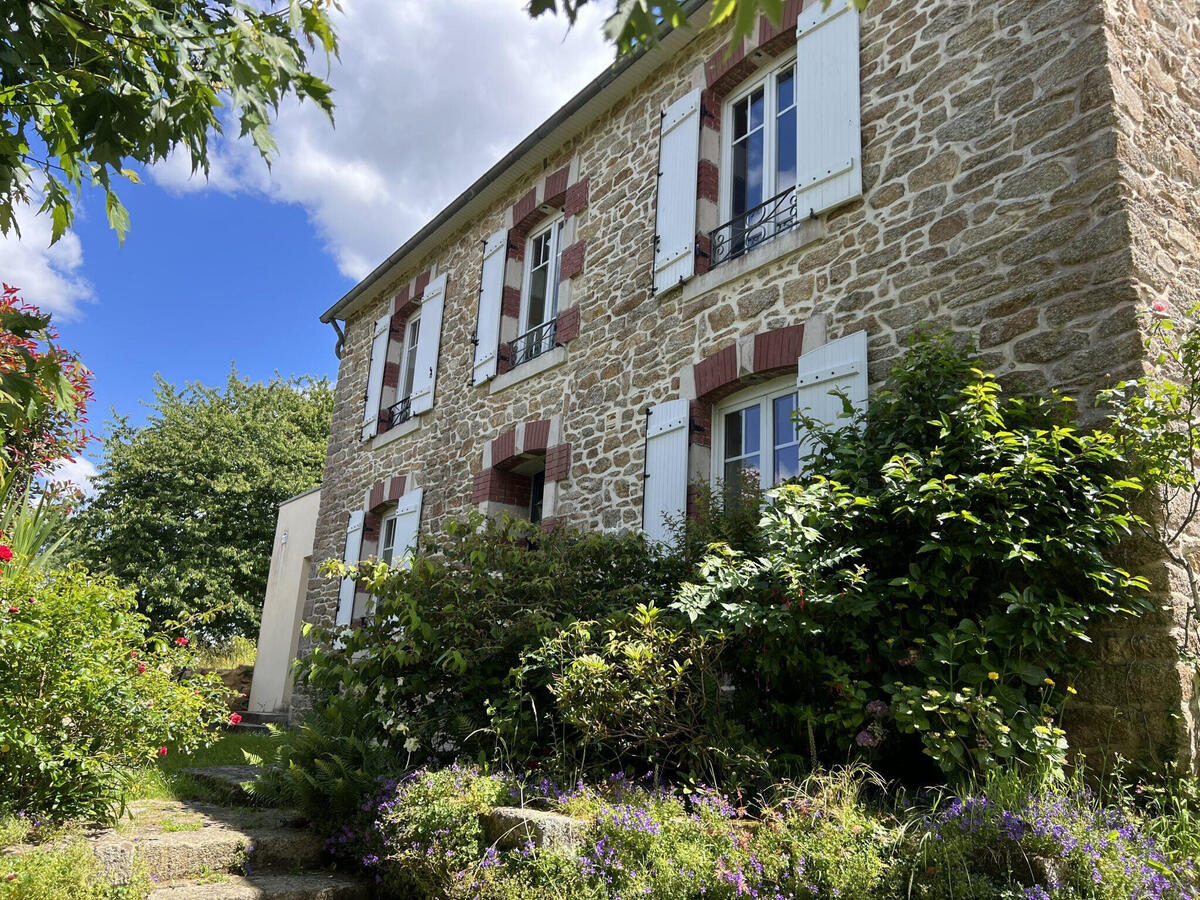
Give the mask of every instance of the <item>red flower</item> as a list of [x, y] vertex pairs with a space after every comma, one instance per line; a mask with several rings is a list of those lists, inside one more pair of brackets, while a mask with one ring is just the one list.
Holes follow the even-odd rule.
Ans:
[[139, 663], [137, 667], [137, 671], [140, 675], [146, 671], [146, 667], [144, 663]]
[[132, 658], [137, 658], [139, 654], [137, 650], [131, 650], [129, 654], [131, 659]]
[[0, 544], [0, 561], [9, 562], [13, 557], [13, 551], [6, 545]]
[[158, 753], [159, 757], [168, 755], [168, 749], [165, 745], [159, 748]]
[[8, 609], [8, 613], [15, 614], [19, 612], [18, 607], [14, 606], [10, 606]]
[[178, 636], [175, 640], [176, 645], [181, 646], [187, 646], [189, 642], [188, 638], [182, 636]]
[[230, 725], [234, 727], [238, 726], [242, 722], [242, 717], [239, 713], [235, 712], [230, 715], [228, 720]]

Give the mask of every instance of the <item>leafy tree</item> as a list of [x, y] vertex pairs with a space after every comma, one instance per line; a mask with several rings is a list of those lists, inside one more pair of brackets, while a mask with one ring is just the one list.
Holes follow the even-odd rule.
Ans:
[[118, 417], [104, 441], [104, 457], [94, 483], [98, 492], [77, 518], [73, 549], [94, 571], [113, 575], [136, 590], [139, 607], [157, 627], [173, 620], [205, 621], [199, 635], [213, 642], [241, 633], [255, 633], [268, 572], [277, 504], [320, 483], [332, 408], [332, 390], [327, 381], [308, 378], [286, 379], [277, 376], [265, 384], [241, 379], [234, 370], [223, 390], [194, 383], [180, 389], [159, 378], [147, 423], [139, 428]]
[[35, 191], [43, 194], [42, 210], [51, 213], [55, 241], [73, 222], [73, 194], [87, 181], [105, 190], [108, 221], [122, 235], [128, 227], [128, 216], [112, 188], [114, 175], [137, 180], [127, 163], [150, 165], [178, 149], [189, 154], [194, 170], [208, 171], [208, 135], [221, 129], [219, 110], [231, 108], [241, 128], [266, 158], [275, 148], [268, 128], [271, 114], [288, 94], [312, 101], [332, 115], [331, 87], [308, 70], [309, 51], [319, 47], [327, 57], [336, 52], [336, 40], [328, 14], [337, 0], [291, 0], [257, 5], [230, 0], [15, 0], [4, 4], [6, 25], [0, 36], [0, 234], [15, 228], [14, 206], [29, 202]]
[[85, 430], [87, 406], [92, 397], [90, 371], [74, 356], [57, 345], [57, 335], [50, 324], [50, 317], [22, 300], [18, 288], [4, 284], [0, 299], [0, 428], [4, 435], [0, 447], [0, 474], [19, 491], [35, 476], [42, 474], [51, 464], [79, 453], [91, 438]]
[[[624, 56], [644, 48], [656, 46], [663, 28], [688, 27], [687, 0], [616, 0], [614, 11], [605, 24], [605, 36], [617, 46], [618, 56]], [[736, 43], [752, 34], [762, 15], [777, 24], [781, 22], [786, 0], [717, 0], [712, 5], [706, 29], [726, 29], [730, 42]], [[531, 17], [537, 17], [545, 13], [563, 14], [573, 26], [584, 5], [597, 0], [530, 0], [527, 7]], [[824, 4], [849, 2], [862, 10], [867, 4], [867, 0], [823, 0]]]

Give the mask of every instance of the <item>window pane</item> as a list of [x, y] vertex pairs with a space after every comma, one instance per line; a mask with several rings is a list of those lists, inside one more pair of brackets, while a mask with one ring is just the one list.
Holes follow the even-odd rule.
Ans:
[[796, 184], [796, 144], [797, 140], [796, 121], [796, 112], [794, 107], [777, 117], [776, 154], [777, 160], [775, 194], [781, 193]]
[[760, 432], [761, 410], [760, 405], [755, 405], [743, 410], [743, 417], [745, 425], [744, 432], [744, 445], [746, 453], [757, 453], [760, 448]]
[[526, 327], [532, 328], [543, 323], [545, 316], [548, 268], [543, 266], [532, 271], [530, 276], [529, 305], [529, 312]]
[[776, 449], [774, 455], [774, 483], [778, 484], [786, 479], [794, 477], [799, 474], [799, 444], [792, 444], [788, 446]]
[[728, 490], [732, 490], [739, 484], [739, 480], [748, 476], [748, 481], [757, 482], [760, 470], [760, 462], [758, 453], [743, 458], [726, 462], [724, 468], [724, 482]]
[[742, 435], [743, 427], [743, 411], [727, 413], [725, 417], [724, 431], [725, 437], [725, 455], [727, 459], [741, 456], [743, 445]]
[[772, 407], [773, 421], [772, 425], [774, 450], [773, 457], [773, 480], [775, 484], [799, 474], [799, 449], [797, 429], [791, 417], [796, 408], [797, 398], [794, 393], [774, 399]]
[[778, 74], [776, 84], [777, 104], [776, 109], [781, 112], [794, 105], [794, 69], [790, 67]]
[[529, 511], [530, 522], [535, 524], [541, 522], [543, 513], [543, 505], [545, 482], [545, 472], [543, 470], [532, 474], [531, 479], [531, 491]]
[[795, 442], [797, 438], [796, 427], [791, 419], [796, 407], [796, 394], [791, 394], [774, 400], [774, 442], [776, 446]]
[[748, 100], [742, 100], [733, 105], [734, 119], [733, 136], [736, 141], [746, 135], [747, 131], [747, 114]]
[[419, 319], [410, 323], [408, 334], [408, 343], [406, 349], [404, 380], [401, 386], [401, 400], [411, 395], [415, 373], [415, 368], [420, 324]]
[[750, 129], [762, 127], [765, 108], [765, 98], [764, 89], [760, 87], [753, 92], [748, 98], [749, 106]]
[[383, 536], [380, 546], [380, 559], [385, 562], [390, 564], [394, 556], [396, 520], [395, 518], [390, 518], [385, 521], [383, 529]]

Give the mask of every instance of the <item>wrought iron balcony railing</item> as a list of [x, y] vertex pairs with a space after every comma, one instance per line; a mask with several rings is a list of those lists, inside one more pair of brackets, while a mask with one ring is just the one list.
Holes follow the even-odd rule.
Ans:
[[710, 232], [710, 269], [726, 261], [738, 258], [798, 223], [796, 195], [794, 188], [789, 188], [769, 200], [753, 208]]
[[389, 407], [388, 413], [388, 424], [389, 428], [394, 428], [407, 421], [412, 417], [411, 402], [411, 397], [406, 397]]
[[556, 324], [558, 319], [552, 319], [529, 330], [509, 343], [508, 348], [509, 369], [514, 368], [523, 363], [528, 362], [549, 351], [555, 346]]

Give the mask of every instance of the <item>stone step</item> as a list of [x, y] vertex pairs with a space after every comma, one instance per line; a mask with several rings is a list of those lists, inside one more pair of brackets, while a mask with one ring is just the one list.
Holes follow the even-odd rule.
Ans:
[[263, 725], [274, 724], [280, 726], [286, 726], [288, 721], [288, 714], [285, 712], [260, 712], [246, 711], [242, 713], [243, 718], [240, 728], [248, 724], [257, 725]]
[[259, 770], [257, 766], [248, 765], [237, 765], [194, 767], [182, 769], [183, 773], [211, 788], [227, 803], [243, 803], [250, 802], [262, 804], [261, 798], [250, 798], [244, 786], [258, 778]]
[[296, 815], [287, 811], [212, 806], [207, 804], [166, 801], [142, 801], [131, 806], [132, 820], [92, 838], [95, 853], [113, 883], [127, 883], [136, 864], [145, 865], [156, 882], [192, 878], [218, 873], [238, 873], [271, 868], [289, 870], [320, 868], [324, 861], [323, 842], [316, 833], [299, 828]]
[[339, 874], [323, 872], [292, 874], [263, 873], [246, 876], [229, 876], [186, 880], [158, 886], [149, 896], [149, 900], [366, 900], [372, 895], [363, 883]]

